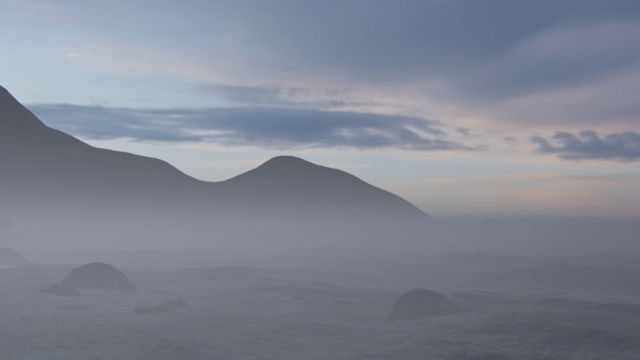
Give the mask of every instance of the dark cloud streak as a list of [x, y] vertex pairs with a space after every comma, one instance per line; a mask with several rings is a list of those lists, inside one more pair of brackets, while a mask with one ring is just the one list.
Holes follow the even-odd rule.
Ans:
[[532, 141], [538, 145], [537, 152], [556, 154], [561, 158], [569, 160], [614, 160], [627, 162], [640, 160], [640, 134], [633, 132], [616, 133], [607, 135], [600, 137], [595, 131], [583, 131], [577, 136], [567, 132], [559, 132], [555, 133], [551, 140], [538, 136], [532, 138]]
[[276, 108], [220, 108], [198, 109], [131, 109], [57, 104], [59, 105], [31, 105], [30, 109], [50, 126], [89, 139], [112, 139], [125, 138], [137, 141], [166, 142], [205, 142], [228, 146], [251, 146], [282, 149], [348, 147], [364, 149], [387, 148], [422, 151], [471, 150], [476, 149], [446, 139], [445, 126], [439, 122], [417, 118], [350, 112], [337, 112]]

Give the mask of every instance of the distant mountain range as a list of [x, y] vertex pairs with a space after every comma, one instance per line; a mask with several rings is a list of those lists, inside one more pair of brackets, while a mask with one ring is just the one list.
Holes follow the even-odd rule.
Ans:
[[408, 241], [419, 244], [431, 218], [406, 200], [371, 185], [346, 172], [317, 165], [295, 157], [282, 156], [271, 159], [257, 168], [223, 182], [205, 182], [194, 179], [161, 160], [93, 147], [69, 135], [46, 126], [0, 86], [0, 199], [0, 217], [11, 219], [17, 230], [26, 233], [35, 246], [44, 244], [52, 248], [170, 248], [201, 247], [240, 251], [250, 247], [278, 248], [311, 245], [337, 245], [365, 243], [382, 245]]

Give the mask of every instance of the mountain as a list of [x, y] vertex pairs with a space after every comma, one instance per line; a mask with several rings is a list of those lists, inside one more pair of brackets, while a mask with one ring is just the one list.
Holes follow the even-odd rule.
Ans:
[[298, 213], [302, 208], [309, 212], [339, 211], [336, 215], [357, 217], [366, 216], [403, 218], [408, 219], [425, 220], [429, 217], [407, 201], [395, 195], [375, 187], [352, 175], [340, 170], [317, 165], [294, 156], [279, 156], [269, 160], [257, 168], [220, 183], [224, 193], [232, 193], [236, 199], [254, 199], [272, 210], [273, 203], [282, 209], [287, 208]]
[[79, 200], [90, 193], [98, 195], [102, 193], [127, 195], [134, 192], [139, 195], [160, 191], [178, 191], [195, 186], [198, 182], [182, 173], [170, 165], [162, 161], [126, 153], [95, 148], [69, 135], [46, 126], [8, 93], [5, 89], [0, 87], [0, 163], [4, 170], [0, 182], [0, 193], [8, 198], [36, 198], [40, 202], [47, 199], [60, 200], [61, 197], [68, 200]]
[[181, 247], [212, 248], [224, 243], [240, 250], [254, 243], [268, 248], [278, 242], [279, 246], [366, 244], [383, 244], [405, 237], [421, 242], [420, 234], [431, 218], [404, 199], [373, 186], [345, 172], [321, 166], [290, 156], [275, 157], [255, 169], [222, 182], [206, 182], [193, 179], [162, 160], [93, 147], [69, 135], [46, 126], [4, 89], [0, 87], [0, 193], [0, 216], [11, 218], [17, 229], [28, 232], [33, 242], [56, 248], [116, 248], [122, 245], [138, 248], [159, 247], [177, 248]]

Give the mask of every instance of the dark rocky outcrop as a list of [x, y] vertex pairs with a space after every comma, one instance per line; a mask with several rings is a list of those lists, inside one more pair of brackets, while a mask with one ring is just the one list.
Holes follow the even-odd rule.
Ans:
[[396, 301], [387, 317], [387, 321], [402, 321], [417, 320], [437, 316], [447, 315], [455, 312], [459, 309], [457, 304], [451, 300], [434, 291], [420, 288], [416, 288], [407, 292]]
[[111, 290], [125, 292], [135, 292], [139, 288], [129, 280], [126, 275], [110, 265], [104, 263], [96, 262], [73, 269], [69, 274], [61, 283], [61, 285], [68, 285], [80, 290], [91, 289]]

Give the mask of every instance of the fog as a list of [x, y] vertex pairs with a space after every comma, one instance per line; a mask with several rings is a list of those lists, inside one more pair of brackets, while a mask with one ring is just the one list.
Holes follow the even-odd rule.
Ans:
[[[93, 358], [159, 359], [248, 358], [277, 359], [399, 359], [604, 359], [637, 359], [640, 321], [640, 256], [601, 255], [558, 257], [535, 257], [464, 253], [397, 255], [357, 248], [322, 247], [284, 251], [273, 256], [255, 257], [199, 251], [26, 252], [23, 257], [29, 262], [0, 269], [2, 358], [80, 359]], [[137, 290], [103, 287], [111, 275], [98, 272], [86, 276], [96, 284], [69, 294], [69, 288], [51, 292], [52, 287], [64, 285], [73, 272], [97, 262], [112, 264]], [[403, 296], [418, 288], [433, 292], [444, 299], [444, 306], [428, 297], [403, 300]], [[404, 316], [392, 315], [400, 306]]]
[[0, 88], [0, 304], [0, 359], [426, 359], [640, 359], [640, 220], [634, 219], [592, 218], [499, 218], [488, 220], [442, 220], [428, 215], [403, 199], [346, 173], [289, 156], [266, 159], [263, 165], [220, 183], [208, 183], [192, 179], [161, 160], [94, 148], [66, 134], [45, 126], [5, 90]]

